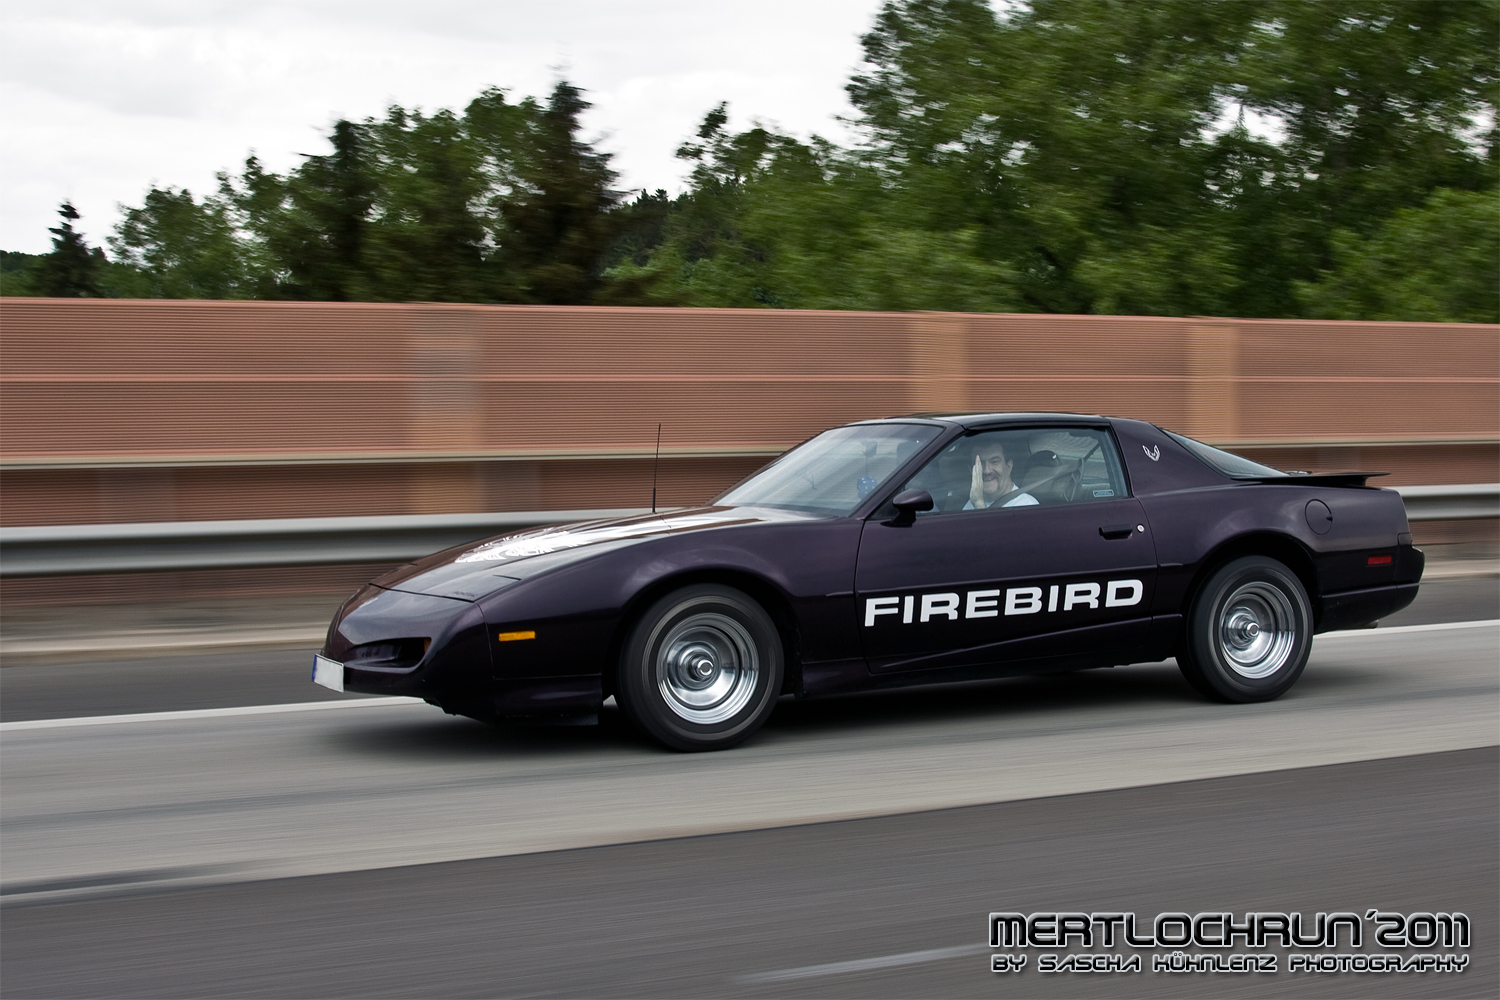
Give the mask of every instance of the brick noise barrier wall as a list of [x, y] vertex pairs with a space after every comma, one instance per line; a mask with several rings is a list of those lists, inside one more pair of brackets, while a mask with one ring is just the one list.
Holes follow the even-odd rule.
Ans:
[[[635, 507], [649, 504], [657, 423], [661, 423], [660, 503], [674, 507], [705, 501], [791, 445], [826, 427], [861, 418], [934, 411], [1063, 410], [1144, 418], [1282, 468], [1390, 471], [1389, 485], [1500, 482], [1500, 326], [1136, 317], [681, 309], [11, 298], [0, 304], [0, 526]], [[1436, 522], [1424, 527], [1429, 541], [1460, 540], [1493, 525]]]

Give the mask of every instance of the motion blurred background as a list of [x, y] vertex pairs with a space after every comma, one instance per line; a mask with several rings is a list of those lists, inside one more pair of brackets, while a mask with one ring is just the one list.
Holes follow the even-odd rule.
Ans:
[[[1280, 979], [1269, 986], [1332, 995], [1496, 995], [1497, 643], [1500, 579], [1500, 0], [856, 0], [467, 2], [359, 0], [8, 0], [0, 20], [0, 724], [4, 729], [2, 969], [9, 995], [995, 995], [982, 929], [990, 909], [1323, 912], [1370, 905], [1473, 917], [1473, 964], [1462, 977]], [[1371, 484], [1402, 489], [1429, 567], [1417, 602], [1375, 631], [1322, 636], [1295, 691], [1266, 706], [1208, 705], [1166, 663], [782, 705], [756, 739], [727, 755], [670, 756], [640, 742], [608, 704], [596, 728], [494, 728], [389, 699], [353, 699], [309, 684], [308, 663], [340, 601], [384, 567], [444, 546], [527, 525], [704, 502], [812, 433], [861, 417], [966, 410], [1062, 410], [1143, 418], [1284, 469], [1390, 472]], [[1036, 995], [1172, 994], [1157, 976], [1083, 982], [1033, 976], [1018, 987]]]
[[[802, 438], [848, 420], [912, 412], [1067, 410], [1145, 418], [1286, 469], [1390, 471], [1380, 485], [1485, 484], [1499, 482], [1500, 327], [1481, 325], [1021, 315], [581, 307], [17, 299], [6, 304], [0, 434], [6, 480], [0, 512], [5, 527], [566, 511], [646, 508], [702, 504]], [[81, 575], [88, 562], [37, 567], [48, 576], [7, 574], [2, 595], [8, 608], [267, 593], [338, 595], [374, 572], [370, 565], [279, 568], [329, 560], [314, 550], [281, 547], [211, 569]], [[1416, 523], [1417, 542], [1472, 556], [1493, 555], [1496, 519], [1470, 515]]]
[[[124, 5], [7, 8], [9, 127], [23, 140], [8, 153], [1, 311], [0, 528], [637, 508], [649, 505], [654, 474], [663, 505], [699, 504], [797, 441], [833, 423], [905, 412], [999, 409], [1075, 410], [1147, 418], [1282, 468], [1390, 471], [1390, 487], [1500, 482], [1497, 4], [1245, 3], [918, 0], [762, 10], [802, 29], [795, 46], [685, 4], [562, 4], [547, 12], [440, 4], [417, 26], [377, 3], [354, 20], [344, 4], [188, 6], [143, 1]], [[149, 573], [81, 574], [100, 560], [37, 567], [10, 548], [0, 595], [8, 608], [250, 594], [280, 588], [332, 599], [392, 554], [371, 548], [370, 565], [338, 567], [308, 550], [296, 575], [231, 565]], [[1497, 524], [1472, 505], [1418, 525], [1418, 541], [1492, 558]], [[315, 154], [257, 148], [231, 168], [236, 121], [247, 145], [296, 142], [285, 118], [344, 101]], [[67, 85], [29, 53], [67, 39], [90, 65]], [[46, 254], [37, 203], [17, 209], [16, 192], [65, 194]], [[91, 161], [65, 155], [66, 121], [88, 122], [105, 144]], [[549, 90], [520, 38], [557, 49]], [[97, 200], [132, 177], [146, 193], [111, 210]], [[106, 99], [94, 62], [136, 81]], [[201, 158], [210, 147], [227, 160], [210, 184]], [[307, 46], [328, 56], [313, 72]]]

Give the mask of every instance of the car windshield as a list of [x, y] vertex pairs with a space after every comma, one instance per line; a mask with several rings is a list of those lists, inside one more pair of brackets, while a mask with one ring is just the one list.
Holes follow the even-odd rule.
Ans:
[[1232, 478], [1256, 479], [1270, 477], [1288, 477], [1288, 473], [1252, 461], [1241, 456], [1230, 453], [1176, 433], [1163, 429], [1171, 438], [1181, 444], [1221, 473]]
[[714, 501], [721, 505], [774, 507], [846, 515], [883, 486], [899, 468], [941, 432], [937, 426], [915, 424], [875, 424], [840, 427], [825, 432], [798, 447]]

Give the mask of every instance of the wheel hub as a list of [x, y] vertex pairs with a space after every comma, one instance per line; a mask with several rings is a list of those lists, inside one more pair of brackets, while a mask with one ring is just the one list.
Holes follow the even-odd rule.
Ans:
[[1280, 589], [1268, 583], [1258, 581], [1245, 584], [1235, 590], [1224, 603], [1219, 618], [1218, 639], [1220, 655], [1232, 671], [1248, 679], [1261, 679], [1275, 673], [1288, 661], [1296, 642], [1296, 620], [1290, 600]]
[[1238, 609], [1226, 625], [1236, 644], [1242, 646], [1250, 644], [1261, 632], [1261, 625], [1244, 609]]
[[715, 612], [706, 612], [685, 618], [670, 629], [658, 646], [657, 671], [659, 690], [671, 711], [685, 720], [699, 724], [711, 724], [724, 721], [738, 713], [753, 695], [760, 668], [753, 641], [742, 624], [730, 616]]

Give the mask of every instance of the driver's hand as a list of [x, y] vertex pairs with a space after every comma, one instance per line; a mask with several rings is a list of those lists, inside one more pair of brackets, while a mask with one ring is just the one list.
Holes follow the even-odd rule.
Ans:
[[969, 500], [974, 509], [984, 509], [986, 505], [983, 496], [983, 467], [980, 458], [976, 455], [971, 476], [971, 487]]

